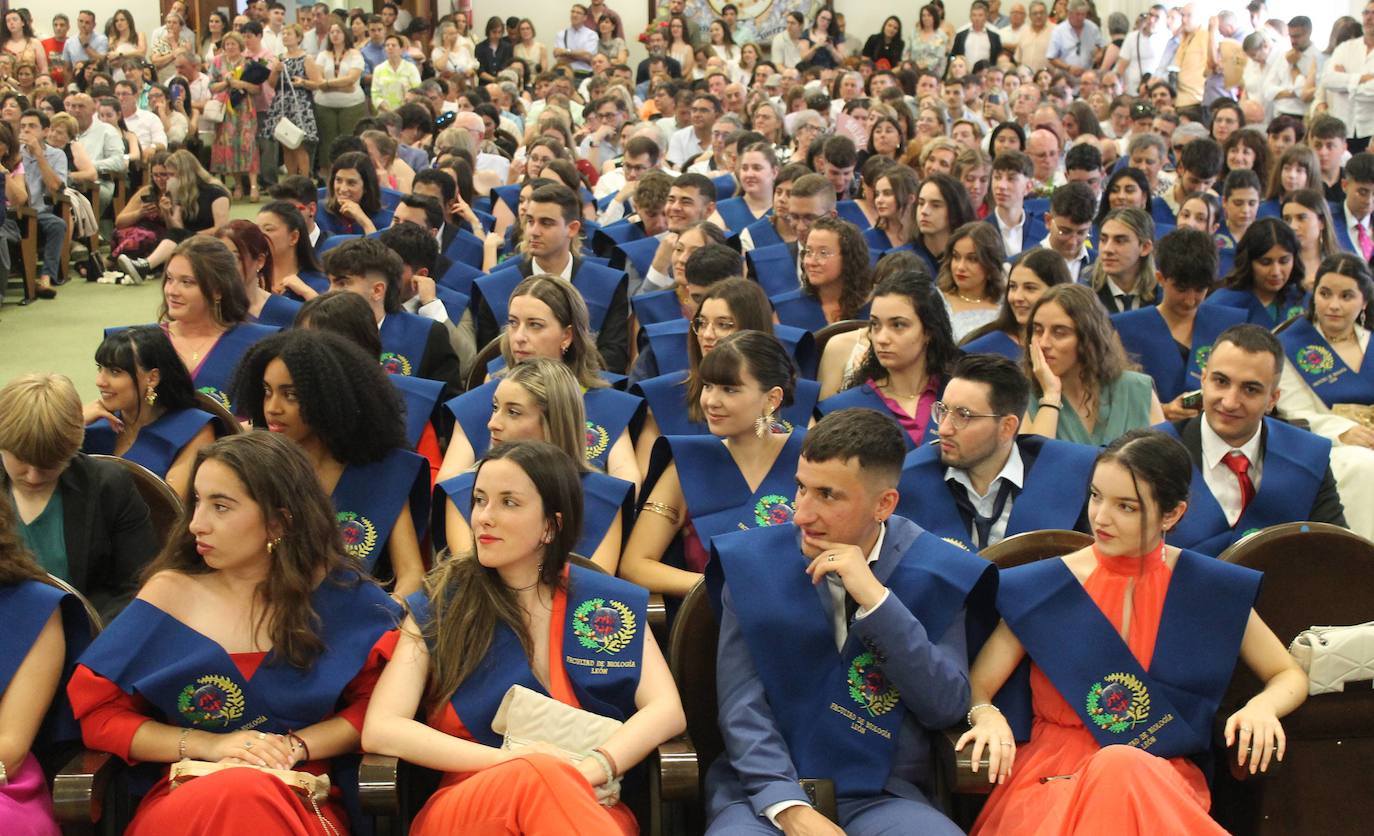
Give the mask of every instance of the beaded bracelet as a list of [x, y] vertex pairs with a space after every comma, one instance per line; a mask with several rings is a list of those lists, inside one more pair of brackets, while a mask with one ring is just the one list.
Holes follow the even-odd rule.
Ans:
[[615, 780], [615, 775], [608, 759], [599, 749], [595, 749], [588, 753], [588, 757], [596, 760], [602, 768], [606, 778], [600, 783], [605, 784]]
[[178, 756], [179, 760], [183, 760], [187, 759], [187, 744], [189, 733], [193, 730], [189, 727], [183, 729], [180, 734], [178, 742]]
[[974, 712], [982, 708], [990, 708], [1000, 714], [1002, 714], [1001, 710], [995, 704], [988, 703], [979, 704], [973, 705], [968, 712], [966, 719], [967, 724], [972, 728], [974, 724], [972, 718]]

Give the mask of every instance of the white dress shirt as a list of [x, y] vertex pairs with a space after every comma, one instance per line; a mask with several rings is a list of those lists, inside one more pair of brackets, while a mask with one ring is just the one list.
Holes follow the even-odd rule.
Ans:
[[141, 148], [145, 149], [153, 145], [167, 147], [168, 142], [164, 127], [159, 117], [147, 110], [136, 109], [133, 114], [125, 117], [125, 125], [137, 136]]
[[1346, 122], [1348, 137], [1367, 137], [1374, 133], [1374, 79], [1361, 84], [1359, 80], [1363, 75], [1374, 74], [1374, 51], [1367, 48], [1363, 38], [1357, 37], [1341, 44], [1335, 49], [1326, 64], [1320, 84], [1325, 93], [1329, 113]]
[[[965, 488], [971, 504], [978, 515], [987, 518], [995, 509], [997, 495], [1004, 480], [1015, 486], [1018, 490], [1024, 487], [1024, 463], [1017, 445], [1013, 442], [1008, 458], [1000, 472], [989, 484], [986, 494], [978, 494], [966, 469], [952, 467], [946, 468], [945, 481], [953, 479]], [[1015, 500], [1014, 494], [1006, 501], [1001, 514], [992, 524], [989, 530], [988, 541], [984, 546], [999, 542], [1006, 537], [1006, 530]], [[976, 542], [976, 533], [972, 523], [969, 530], [970, 542]]]
[[451, 323], [450, 317], [443, 302], [437, 297], [429, 303], [421, 305], [418, 293], [402, 303], [403, 311], [422, 316], [441, 323]]
[[689, 124], [673, 134], [670, 140], [666, 157], [669, 163], [679, 169], [686, 161], [701, 153], [703, 147], [693, 127]]
[[1010, 257], [1023, 251], [1024, 230], [1027, 214], [1023, 208], [1019, 222], [1013, 225], [1009, 222], [1000, 207], [993, 207], [997, 217], [997, 223], [1003, 239], [1006, 254]]
[[1261, 446], [1262, 424], [1248, 441], [1239, 447], [1232, 447], [1220, 438], [1210, 426], [1204, 414], [1201, 424], [1202, 471], [1205, 483], [1222, 510], [1230, 526], [1234, 526], [1241, 515], [1241, 491], [1238, 476], [1225, 464], [1224, 457], [1233, 450], [1238, 450], [1250, 460], [1248, 475], [1257, 493], [1259, 489], [1262, 466]]
[[964, 39], [964, 55], [968, 66], [971, 67], [979, 61], [990, 60], [991, 56], [991, 44], [986, 28], [981, 31], [969, 30]]
[[1344, 214], [1346, 219], [1346, 229], [1353, 252], [1358, 255], [1362, 255], [1360, 248], [1359, 230], [1362, 226], [1366, 234], [1374, 241], [1374, 230], [1370, 226], [1371, 216], [1367, 215], [1359, 218], [1353, 216], [1347, 200], [1343, 205]]
[[1167, 28], [1161, 27], [1152, 35], [1145, 35], [1137, 29], [1127, 34], [1120, 50], [1120, 58], [1128, 63], [1124, 75], [1124, 89], [1129, 92], [1137, 91], [1143, 73], [1150, 73], [1154, 78], [1160, 75], [1158, 70], [1169, 36]]
[[557, 272], [544, 268], [540, 263], [538, 259], [532, 257], [531, 262], [533, 270], [531, 275], [555, 275], [571, 283], [573, 279], [573, 267], [574, 259], [570, 256], [562, 270]]
[[[1072, 281], [1076, 283], [1086, 283], [1082, 274], [1083, 269], [1090, 261], [1086, 238], [1073, 260], [1064, 259]], [[1048, 235], [1038, 244], [1041, 248], [1052, 249]]]

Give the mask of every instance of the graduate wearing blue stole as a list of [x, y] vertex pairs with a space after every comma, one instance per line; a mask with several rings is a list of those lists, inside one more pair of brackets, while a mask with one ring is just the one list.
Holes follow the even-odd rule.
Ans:
[[1024, 355], [1024, 349], [1012, 337], [1002, 330], [992, 330], [985, 334], [961, 345], [962, 350], [967, 354], [973, 354], [986, 353], [999, 355], [1016, 362], [1020, 361]]
[[[820, 417], [842, 409], [857, 407], [871, 409], [891, 418], [902, 427], [902, 438], [909, 452], [937, 440], [939, 428], [927, 413], [924, 429], [919, 439], [914, 438], [909, 427], [915, 420], [914, 416], [897, 416], [872, 383], [866, 382], [841, 391], [817, 403], [816, 410]], [[931, 380], [936, 400], [940, 397], [947, 380], [936, 377]]]
[[411, 376], [419, 374], [431, 336], [432, 327], [437, 324], [435, 320], [403, 311], [386, 314], [379, 327], [379, 333], [383, 347], [381, 362], [387, 372], [394, 375]]
[[[166, 413], [150, 424], [140, 429], [132, 446], [120, 457], [139, 464], [164, 479], [183, 448], [199, 434], [205, 426], [215, 420], [213, 415], [198, 409], [185, 409]], [[88, 454], [115, 455], [117, 434], [107, 419], [102, 418], [87, 426], [81, 450]]]
[[631, 301], [632, 309], [638, 323], [641, 328], [656, 324], [678, 320], [684, 320], [682, 306], [674, 289], [636, 294]]
[[835, 205], [836, 216], [856, 226], [861, 233], [873, 227], [872, 223], [857, 200], [840, 200]]
[[[886, 232], [878, 227], [872, 227], [864, 231], [863, 235], [869, 249], [870, 259], [870, 266], [875, 266], [881, 258], [889, 252], [912, 251], [917, 250], [914, 241], [910, 240], [899, 246], [893, 246]], [[927, 258], [927, 266], [931, 263]], [[932, 277], [939, 273], [931, 273]]]
[[[687, 342], [690, 325], [687, 319], [677, 319], [644, 327], [643, 334], [652, 353], [655, 374], [647, 375], [651, 377], [688, 369], [690, 364], [687, 348]], [[818, 361], [814, 336], [810, 331], [786, 325], [777, 324], [773, 328], [773, 334], [783, 345], [796, 363], [800, 377], [814, 379], [817, 371]]]
[[[1083, 531], [1086, 527], [1083, 517], [1093, 467], [1098, 448], [1030, 435], [1020, 435], [1013, 441], [1023, 466], [1022, 487], [1010, 497], [1011, 505], [1003, 538], [1029, 531], [1054, 529]], [[905, 460], [898, 490], [900, 497], [896, 513], [915, 522], [937, 536], [975, 552], [992, 543], [976, 543], [972, 536], [974, 525], [971, 508], [964, 508], [955, 500], [955, 492], [964, 490], [963, 486], [946, 480], [947, 465], [942, 464], [940, 446], [927, 444], [909, 453]]]
[[744, 232], [748, 232], [752, 245], [751, 250], [785, 243], [775, 227], [770, 211], [769, 216], [753, 222], [742, 228], [737, 230], [736, 238], [740, 238]]
[[726, 230], [737, 233], [760, 221], [766, 222], [772, 213], [771, 205], [761, 216], [755, 216], [746, 203], [745, 199], [742, 195], [718, 201], [715, 206], [716, 211], [724, 222]]
[[423, 378], [398, 375], [389, 375], [389, 379], [401, 395], [405, 406], [406, 440], [412, 449], [417, 447], [443, 393], [444, 383]]
[[[795, 288], [787, 292], [769, 297], [780, 323], [815, 333], [830, 324], [819, 300], [801, 288]], [[855, 314], [855, 319], [868, 319], [870, 303], [865, 303]]]
[[1182, 346], [1175, 341], [1167, 323], [1155, 305], [1112, 315], [1111, 320], [1126, 351], [1155, 382], [1156, 391], [1161, 402], [1170, 402], [1185, 392], [1201, 387], [1201, 371], [1216, 339], [1227, 328], [1245, 321], [1247, 316], [1240, 309], [1222, 305], [1209, 306], [1201, 305], [1196, 309], [1190, 344], [1185, 355]]
[[789, 243], [779, 243], [755, 248], [746, 254], [746, 262], [750, 276], [759, 283], [770, 298], [797, 290], [800, 286], [799, 249], [798, 243], [794, 241]]
[[385, 554], [388, 540], [401, 511], [408, 507], [416, 532], [417, 540], [423, 541], [429, 518], [430, 483], [428, 461], [410, 450], [395, 449], [379, 462], [346, 465], [331, 495], [345, 551], [369, 574], [373, 574], [381, 557]]
[[[137, 713], [170, 725], [219, 734], [248, 729], [281, 736], [328, 719], [345, 708], [349, 688], [360, 675], [380, 666], [380, 657], [390, 653], [380, 645], [402, 615], [400, 608], [381, 588], [348, 569], [325, 578], [311, 593], [311, 605], [320, 618], [315, 627], [324, 649], [307, 668], [296, 668], [269, 651], [251, 675], [245, 675], [236, 658], [214, 641], [145, 600], [136, 599], [103, 631], [83, 655], [69, 690], [84, 722], [92, 709], [108, 707], [105, 696], [95, 694], [112, 686], [125, 696], [146, 702], [148, 708]], [[128, 760], [131, 737], [120, 739], [116, 730], [94, 727], [99, 714], [89, 714], [94, 725], [82, 728], [87, 741]], [[136, 766], [129, 782], [137, 794], [144, 793], [165, 773], [165, 764]], [[349, 758], [334, 759], [330, 773], [337, 787], [356, 787], [356, 771]], [[143, 808], [169, 797], [162, 784], [144, 800]], [[321, 772], [323, 763], [300, 763], [299, 770]], [[134, 713], [132, 705], [120, 705], [127, 712]], [[360, 727], [361, 717], [349, 721]]]
[[1295, 287], [1275, 298], [1273, 302], [1266, 306], [1251, 290], [1244, 289], [1222, 288], [1213, 291], [1203, 303], [1204, 306], [1217, 305], [1237, 308], [1245, 312], [1247, 322], [1271, 329], [1287, 320], [1304, 312], [1300, 290]]
[[[189, 370], [192, 380], [198, 391], [205, 393], [216, 400], [227, 409], [233, 409], [226, 391], [238, 363], [244, 353], [258, 341], [281, 330], [274, 326], [246, 322], [232, 326], [219, 337], [197, 367]], [[105, 328], [104, 336], [123, 330], [126, 326]]]
[[299, 300], [282, 295], [271, 294], [265, 301], [259, 313], [253, 320], [261, 324], [281, 328], [291, 328], [302, 304]]
[[1329, 410], [1337, 404], [1374, 404], [1374, 352], [1366, 347], [1359, 371], [1351, 369], [1322, 333], [1307, 317], [1303, 316], [1296, 319], [1278, 335], [1286, 356], [1303, 381]]
[[837, 651], [837, 616], [828, 578], [815, 585], [804, 570], [811, 560], [799, 550], [800, 533], [795, 526], [776, 526], [718, 536], [712, 541], [713, 559], [725, 572], [719, 663], [720, 722], [728, 753], [712, 766], [707, 778], [708, 833], [774, 832], [760, 817], [777, 803], [803, 799], [797, 779], [833, 779], [841, 825], [850, 833], [961, 833], [928, 803], [921, 789], [931, 776], [929, 730], [948, 726], [966, 710], [969, 692], [965, 635], [966, 606], [989, 611], [996, 569], [899, 516], [888, 517], [874, 547], [873, 576], [888, 590], [884, 599], [852, 623]]
[[[642, 397], [648, 406], [662, 435], [705, 435], [710, 431], [704, 421], [693, 421], [687, 413], [687, 370], [679, 370], [636, 382], [631, 388], [631, 392]], [[785, 429], [807, 426], [813, 416], [819, 398], [820, 386], [815, 379], [797, 378], [792, 405], [779, 410], [779, 424]]]

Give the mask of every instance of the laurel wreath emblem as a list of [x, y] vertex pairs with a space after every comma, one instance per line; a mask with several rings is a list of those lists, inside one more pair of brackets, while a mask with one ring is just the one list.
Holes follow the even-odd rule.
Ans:
[[949, 537], [943, 537], [942, 540], [965, 551], [971, 551], [968, 545], [955, 538]]
[[401, 354], [390, 352], [383, 352], [380, 356], [380, 362], [384, 369], [390, 374], [398, 374], [402, 376], [411, 376], [413, 373], [413, 368], [411, 363], [408, 358]]
[[223, 728], [244, 715], [245, 701], [242, 691], [231, 678], [220, 675], [207, 675], [199, 678], [192, 684], [186, 686], [177, 697], [177, 707], [182, 716], [198, 727]]
[[768, 495], [761, 498], [756, 504], [754, 511], [754, 518], [757, 526], [762, 527], [787, 524], [791, 522], [794, 510], [791, 503], [787, 497], [780, 495]]
[[585, 426], [586, 438], [586, 446], [585, 457], [589, 461], [599, 458], [606, 450], [609, 444], [609, 436], [606, 428], [587, 419]]
[[1308, 374], [1320, 374], [1331, 370], [1334, 366], [1334, 358], [1330, 350], [1323, 346], [1317, 345], [1307, 345], [1297, 353], [1296, 361], [1299, 367]]
[[364, 560], [372, 553], [377, 543], [377, 532], [373, 523], [368, 518], [346, 511], [337, 513], [337, 523], [346, 553], [359, 560]]
[[229, 397], [222, 391], [212, 386], [204, 386], [197, 389], [198, 392], [205, 394], [217, 402], [227, 410], [232, 409]]
[[890, 711], [898, 704], [900, 697], [898, 690], [886, 677], [874, 653], [864, 652], [855, 657], [847, 676], [848, 689], [850, 696], [872, 716], [877, 717]]
[[574, 634], [581, 646], [599, 653], [616, 653], [628, 647], [634, 638], [636, 630], [635, 616], [632, 610], [621, 602], [613, 600], [609, 601], [599, 597], [586, 600], [574, 610], [573, 619]]
[[1204, 368], [1210, 356], [1213, 346], [1212, 344], [1207, 344], [1198, 347], [1195, 351], [1194, 358], [1196, 365], [1200, 368]]
[[[1119, 672], [1105, 676], [1102, 681], [1094, 683], [1087, 694], [1086, 707], [1088, 715], [1097, 726], [1113, 733], [1125, 732], [1146, 721], [1150, 713], [1150, 699], [1146, 686], [1134, 675]], [[1128, 691], [1128, 696], [1121, 692]]]

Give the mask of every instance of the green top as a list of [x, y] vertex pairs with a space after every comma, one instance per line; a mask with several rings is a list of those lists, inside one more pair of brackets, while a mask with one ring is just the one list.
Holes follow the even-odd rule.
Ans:
[[[1091, 434], [1086, 430], [1081, 420], [1067, 400], [1063, 400], [1057, 427], [1056, 439], [1100, 447], [1108, 444], [1129, 430], [1150, 426], [1151, 397], [1153, 392], [1153, 383], [1150, 377], [1139, 372], [1125, 371], [1118, 379], [1103, 389], [1099, 396], [1098, 418]], [[1032, 392], [1029, 413], [1033, 418], [1038, 411], [1040, 399]]]
[[57, 489], [53, 493], [47, 505], [42, 512], [29, 523], [25, 523], [15, 515], [22, 538], [43, 569], [51, 574], [70, 582], [64, 531], [64, 508], [61, 490]]

